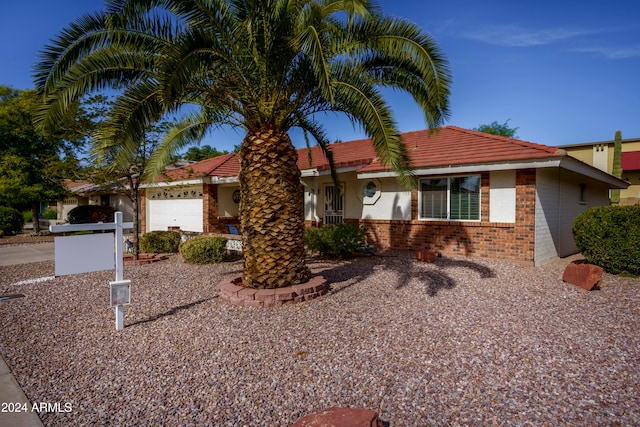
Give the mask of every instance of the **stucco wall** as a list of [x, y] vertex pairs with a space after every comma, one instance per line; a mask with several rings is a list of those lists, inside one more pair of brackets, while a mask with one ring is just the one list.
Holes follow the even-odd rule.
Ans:
[[133, 204], [129, 197], [123, 194], [110, 195], [110, 204], [115, 210], [123, 213], [123, 222], [132, 222], [134, 217], [134, 211]]
[[[358, 199], [362, 205], [362, 219], [368, 219], [393, 220], [411, 220], [411, 191], [403, 188], [394, 177], [385, 179], [365, 180], [361, 180], [358, 191]], [[364, 188], [369, 181], [373, 182], [378, 190], [371, 198], [364, 195]]]
[[218, 199], [219, 215], [222, 217], [238, 217], [239, 209], [239, 204], [233, 201], [233, 192], [241, 187], [237, 184], [222, 184], [218, 186]]
[[[339, 175], [340, 182], [343, 186], [345, 198], [344, 203], [344, 219], [411, 220], [411, 191], [403, 189], [395, 178], [388, 178], [368, 180], [358, 180], [355, 172]], [[303, 178], [305, 206], [305, 222], [323, 221], [325, 205], [325, 185], [333, 185], [330, 175], [321, 177]], [[374, 182], [377, 190], [373, 197], [367, 197], [364, 193], [364, 187], [370, 181]]]

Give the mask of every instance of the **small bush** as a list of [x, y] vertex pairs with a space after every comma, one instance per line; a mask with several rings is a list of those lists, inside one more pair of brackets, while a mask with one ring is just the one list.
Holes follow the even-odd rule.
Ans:
[[24, 223], [32, 222], [32, 220], [33, 216], [32, 211], [25, 211], [21, 213], [23, 214]]
[[606, 271], [613, 274], [619, 274], [640, 275], [640, 206], [606, 206], [591, 208], [584, 212], [575, 219], [572, 228], [573, 235], [577, 246], [587, 262], [600, 266]]
[[319, 252], [324, 255], [341, 258], [350, 256], [365, 245], [366, 241], [366, 227], [351, 223], [338, 223], [340, 224], [326, 225], [319, 228], [310, 227], [305, 230], [305, 244], [309, 250]]
[[57, 214], [56, 210], [50, 209], [46, 209], [42, 214], [42, 218], [50, 220], [49, 219], [53, 220], [57, 219]]
[[17, 210], [13, 208], [7, 207], [0, 207], [0, 229], [4, 235], [16, 234], [21, 232], [24, 224], [24, 219], [21, 213]]
[[226, 250], [225, 248], [227, 240], [226, 238], [218, 236], [196, 236], [180, 244], [179, 251], [186, 262], [197, 264], [206, 264], [220, 262], [223, 260]]
[[96, 223], [101, 222], [106, 223], [110, 223], [114, 221], [114, 217], [115, 209], [109, 206], [97, 205], [81, 205], [83, 206], [78, 206], [70, 210], [67, 217], [69, 223], [73, 224]]
[[146, 253], [177, 253], [181, 239], [180, 233], [176, 231], [152, 231], [141, 236], [139, 243], [140, 251]]

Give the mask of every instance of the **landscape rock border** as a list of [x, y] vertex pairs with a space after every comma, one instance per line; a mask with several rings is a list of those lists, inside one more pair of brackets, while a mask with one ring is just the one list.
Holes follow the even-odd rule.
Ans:
[[124, 258], [124, 265], [139, 265], [148, 264], [168, 259], [171, 254], [160, 254], [142, 253], [138, 255], [138, 259], [136, 261], [133, 257], [133, 255], [127, 254]]
[[289, 427], [327, 427], [338, 426], [361, 427], [381, 427], [385, 424], [379, 419], [377, 412], [361, 408], [336, 407], [332, 407], [318, 413], [311, 414], [299, 419]]
[[301, 284], [288, 287], [271, 289], [253, 289], [242, 286], [242, 282], [240, 277], [226, 279], [219, 283], [219, 294], [220, 298], [237, 306], [260, 307], [271, 307], [278, 306], [289, 303], [295, 303], [310, 300], [326, 294], [328, 290], [327, 280], [322, 275], [315, 275], [308, 282]]

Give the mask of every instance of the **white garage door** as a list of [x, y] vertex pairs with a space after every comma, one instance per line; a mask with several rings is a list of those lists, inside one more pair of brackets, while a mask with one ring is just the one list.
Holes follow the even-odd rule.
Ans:
[[148, 216], [149, 226], [148, 231], [162, 230], [166, 230], [170, 227], [180, 227], [182, 231], [203, 232], [203, 199], [171, 199], [169, 200], [148, 200]]

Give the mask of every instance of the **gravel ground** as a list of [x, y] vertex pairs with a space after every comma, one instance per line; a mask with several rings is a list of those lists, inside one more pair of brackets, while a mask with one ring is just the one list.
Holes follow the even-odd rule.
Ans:
[[270, 309], [239, 308], [219, 300], [217, 284], [223, 277], [240, 274], [241, 261], [211, 266], [190, 266], [176, 256], [158, 264], [126, 267], [125, 278], [132, 280], [132, 305], [125, 308], [125, 330], [115, 331], [113, 310], [108, 307], [108, 281], [113, 280], [113, 271], [74, 275], [39, 282], [13, 283], [53, 275], [53, 261], [0, 268], [0, 293], [22, 293], [26, 297], [0, 302], [0, 350], [31, 402], [59, 403], [61, 411], [40, 413], [44, 425], [135, 425], [286, 426], [303, 416], [335, 405], [374, 409], [389, 426], [468, 425], [640, 425], [640, 280], [604, 274], [602, 290], [588, 292], [560, 280], [565, 267], [575, 256], [537, 269], [510, 262], [471, 258], [440, 258], [433, 264], [423, 264], [404, 253], [387, 253], [338, 263], [310, 259], [310, 268], [330, 280], [332, 292], [316, 300]]

